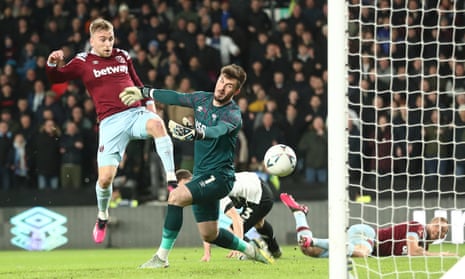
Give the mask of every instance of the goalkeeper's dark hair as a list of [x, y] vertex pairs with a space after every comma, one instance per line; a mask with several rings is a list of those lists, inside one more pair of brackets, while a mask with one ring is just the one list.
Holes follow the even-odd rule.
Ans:
[[225, 75], [228, 78], [236, 79], [238, 82], [238, 89], [242, 88], [247, 78], [247, 75], [245, 71], [241, 66], [235, 64], [231, 64], [229, 65], [223, 66], [221, 70], [221, 74]]
[[185, 179], [190, 179], [192, 178], [192, 174], [189, 170], [185, 169], [179, 169], [176, 171], [176, 175], [177, 181], [179, 181]]

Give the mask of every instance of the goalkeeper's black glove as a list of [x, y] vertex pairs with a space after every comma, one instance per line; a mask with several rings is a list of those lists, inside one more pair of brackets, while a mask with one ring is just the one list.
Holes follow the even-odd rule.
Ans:
[[[183, 125], [176, 122], [172, 120], [170, 120], [168, 124], [168, 127], [173, 137], [179, 140], [184, 141], [191, 141], [204, 138], [204, 133], [195, 129], [195, 128], [190, 125]], [[182, 122], [186, 123], [184, 120]]]
[[146, 98], [152, 98], [152, 96], [151, 92], [152, 88], [147, 87], [143, 86], [141, 87], [131, 86], [133, 87], [128, 87], [123, 90], [119, 95], [120, 100], [126, 105], [129, 106], [136, 102]]

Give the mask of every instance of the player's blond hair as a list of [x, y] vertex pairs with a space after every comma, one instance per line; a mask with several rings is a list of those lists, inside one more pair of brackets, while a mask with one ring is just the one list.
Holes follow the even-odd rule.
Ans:
[[244, 84], [246, 80], [247, 76], [246, 72], [245, 71], [242, 67], [235, 64], [231, 64], [223, 67], [222, 66], [221, 72], [224, 76], [228, 78], [235, 79], [238, 81], [237, 88], [235, 89], [240, 89]]
[[113, 26], [111, 22], [102, 18], [98, 18], [94, 20], [93, 20], [90, 25], [89, 28], [90, 35], [92, 35], [96, 32], [101, 30], [108, 31], [113, 31]]
[[448, 224], [448, 220], [444, 217], [434, 217], [431, 219], [431, 223], [441, 223]]

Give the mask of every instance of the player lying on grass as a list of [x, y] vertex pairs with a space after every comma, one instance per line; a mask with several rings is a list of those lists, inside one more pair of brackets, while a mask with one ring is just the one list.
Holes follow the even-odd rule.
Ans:
[[128, 87], [120, 94], [120, 98], [127, 106], [148, 97], [153, 98], [162, 103], [172, 105], [177, 105], [194, 108], [195, 127], [188, 127], [172, 121], [169, 122], [169, 130], [174, 138], [187, 141], [194, 141], [194, 164], [192, 180], [184, 185], [174, 189], [169, 193], [167, 213], [165, 219], [161, 243], [155, 255], [140, 267], [142, 268], [157, 268], [168, 267], [168, 255], [173, 247], [183, 223], [183, 208], [192, 205], [199, 232], [203, 240], [231, 250], [237, 250], [245, 254], [250, 258], [263, 263], [273, 263], [273, 257], [257, 243], [253, 241], [249, 243], [241, 239], [226, 229], [218, 228], [219, 206], [219, 200], [226, 196], [232, 190], [235, 180], [234, 159], [238, 133], [242, 125], [241, 113], [237, 104], [233, 101], [233, 97], [239, 94], [246, 79], [246, 72], [239, 66], [233, 64], [222, 67], [213, 93], [200, 91], [187, 94], [170, 90], [146, 88]]
[[[412, 221], [396, 224], [394, 226], [378, 229], [377, 234], [372, 227], [364, 224], [356, 224], [349, 227], [348, 234], [348, 247], [347, 254], [352, 257], [381, 256], [457, 256], [457, 254], [448, 252], [428, 252], [429, 244], [440, 239], [444, 239], [448, 231], [448, 220], [442, 217], [434, 217], [429, 224], [425, 225]], [[306, 218], [308, 211], [308, 207], [300, 204], [295, 201], [292, 196], [283, 192], [280, 196], [281, 200], [293, 213], [295, 219], [296, 225], [298, 243], [301, 250], [304, 254], [313, 257], [329, 257], [329, 239], [322, 239], [313, 237]]]
[[112, 194], [113, 181], [117, 172], [117, 168], [123, 157], [128, 142], [133, 139], [142, 139], [153, 137], [157, 151], [163, 164], [169, 184], [175, 184], [175, 172], [172, 141], [166, 130], [163, 120], [156, 113], [153, 99], [147, 98], [139, 100], [128, 106], [119, 100], [119, 94], [124, 88], [136, 85], [141, 87], [142, 83], [137, 75], [128, 52], [117, 48], [113, 48], [115, 40], [113, 25], [108, 21], [98, 17], [90, 25], [90, 44], [92, 48], [89, 52], [80, 52], [64, 66], [64, 55], [63, 50], [52, 51], [48, 57], [46, 71], [48, 77], [52, 83], [60, 83], [71, 80], [81, 80], [84, 84], [95, 105], [99, 124], [99, 146], [97, 154], [98, 174], [96, 185], [96, 194], [98, 209], [97, 221], [94, 227], [93, 236], [95, 242], [100, 243], [104, 241], [109, 216], [108, 211], [110, 201]]

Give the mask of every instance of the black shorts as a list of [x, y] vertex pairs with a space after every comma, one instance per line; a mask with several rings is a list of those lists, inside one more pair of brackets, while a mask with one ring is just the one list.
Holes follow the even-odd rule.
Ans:
[[247, 207], [243, 209], [240, 215], [244, 222], [244, 233], [254, 226], [270, 212], [273, 206], [274, 202], [274, 196], [271, 190], [269, 185], [265, 182], [261, 180], [262, 194], [259, 204], [248, 203]]

